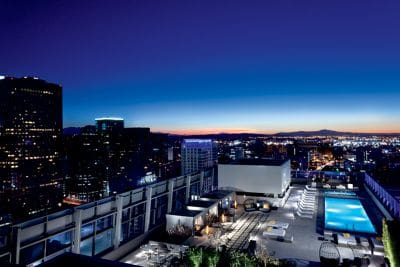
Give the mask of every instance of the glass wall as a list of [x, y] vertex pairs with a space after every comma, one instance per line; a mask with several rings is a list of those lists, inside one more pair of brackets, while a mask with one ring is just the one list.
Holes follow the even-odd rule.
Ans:
[[62, 250], [71, 245], [72, 241], [72, 231], [66, 231], [68, 232], [61, 233], [53, 236], [47, 239], [46, 250], [46, 255], [50, 255], [60, 250]]
[[91, 237], [81, 241], [80, 248], [80, 254], [82, 254], [88, 256], [92, 256], [93, 244], [93, 237]]
[[28, 264], [41, 259], [44, 257], [44, 252], [45, 242], [43, 241], [21, 249], [20, 254], [20, 263], [23, 264]]
[[[94, 222], [87, 223], [82, 225], [81, 232], [81, 238], [80, 253], [84, 255], [91, 256], [96, 255], [105, 251], [113, 246], [113, 241], [114, 221], [114, 215], [112, 214], [107, 216], [106, 216], [99, 219]], [[94, 233], [94, 228], [96, 230]]]
[[121, 231], [120, 242], [124, 242], [128, 241], [129, 233], [129, 229], [130, 221], [128, 221], [126, 222], [121, 224]]
[[193, 195], [192, 199], [195, 199], [193, 197], [198, 197], [200, 196], [200, 182], [196, 182], [192, 184], [191, 183], [190, 190], [190, 194], [192, 197]]
[[95, 240], [95, 255], [96, 255], [112, 247], [113, 244], [112, 243], [113, 232], [112, 228], [101, 233], [96, 235]]
[[172, 208], [172, 212], [175, 212], [181, 210], [185, 208], [186, 194], [186, 187], [184, 187], [180, 189], [173, 192], [173, 199], [172, 204], [173, 202]]
[[130, 231], [129, 238], [131, 239], [136, 237], [144, 233], [144, 223], [145, 219], [143, 214], [142, 214], [135, 217], [131, 220], [130, 227]]
[[96, 226], [96, 233], [97, 233], [110, 228], [113, 226], [113, 215], [112, 215], [105, 217], [98, 220], [97, 219]]
[[93, 235], [94, 231], [94, 225], [92, 221], [91, 223], [83, 224], [81, 228], [81, 238], [83, 239], [89, 236]]
[[122, 215], [121, 236], [120, 238], [121, 242], [125, 242], [134, 238], [144, 233], [145, 208], [146, 207], [145, 203], [142, 203], [137, 205], [123, 210]]
[[150, 222], [149, 227], [150, 225], [150, 229], [165, 222], [166, 221], [166, 217], [168, 202], [168, 194], [166, 194], [153, 199], [152, 199], [151, 203]]

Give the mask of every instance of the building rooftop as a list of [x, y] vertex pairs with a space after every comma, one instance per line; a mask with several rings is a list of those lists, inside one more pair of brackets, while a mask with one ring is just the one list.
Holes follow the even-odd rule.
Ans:
[[185, 148], [209, 148], [213, 146], [213, 141], [210, 139], [183, 139], [182, 143], [182, 147]]
[[216, 202], [215, 201], [199, 200], [194, 200], [190, 202], [186, 205], [189, 207], [193, 207], [208, 208], [216, 204]]
[[186, 217], [194, 217], [200, 214], [205, 211], [197, 210], [191, 210], [183, 209], [185, 210], [181, 210], [169, 213], [170, 215], [174, 215]]
[[118, 117], [102, 117], [98, 118], [95, 118], [95, 121], [122, 121], [125, 119]]
[[210, 139], [184, 139], [184, 142], [187, 143], [208, 143], [213, 141]]
[[232, 194], [233, 192], [234, 191], [224, 190], [216, 190], [205, 194], [200, 197], [203, 199], [217, 199], [219, 200], [224, 198]]
[[281, 160], [263, 159], [237, 159], [239, 160], [235, 160], [228, 163], [223, 163], [220, 165], [253, 165], [272, 166], [280, 166], [287, 162], [288, 160], [289, 159]]

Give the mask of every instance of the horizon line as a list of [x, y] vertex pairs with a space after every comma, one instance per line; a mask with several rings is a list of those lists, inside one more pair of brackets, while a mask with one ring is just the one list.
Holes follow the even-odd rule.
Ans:
[[[296, 130], [268, 131], [262, 131], [255, 129], [212, 129], [208, 128], [202, 129], [175, 129], [177, 130], [168, 129], [152, 128], [149, 126], [130, 125], [132, 126], [125, 126], [125, 128], [143, 127], [150, 128], [151, 132], [158, 133], [187, 136], [194, 135], [209, 135], [232, 134], [251, 134], [270, 135], [274, 135], [282, 133], [310, 132], [327, 131], [331, 131], [340, 133], [363, 134], [377, 134], [382, 135], [386, 134], [391, 135], [400, 135], [399, 131], [388, 130], [368, 131], [339, 130], [333, 130], [328, 128], [307, 130]], [[81, 128], [85, 126], [69, 126], [67, 127], [63, 127], [63, 129], [70, 128]]]

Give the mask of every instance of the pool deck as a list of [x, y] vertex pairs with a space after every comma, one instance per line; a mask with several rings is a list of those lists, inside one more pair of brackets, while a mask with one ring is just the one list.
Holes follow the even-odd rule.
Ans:
[[317, 216], [316, 212], [312, 218], [302, 218], [296, 215], [297, 207], [297, 202], [304, 188], [303, 186], [293, 186], [291, 189], [291, 194], [288, 200], [283, 207], [271, 212], [268, 219], [289, 223], [289, 226], [286, 232], [286, 239], [293, 237], [293, 242], [284, 242], [271, 238], [260, 238], [260, 242], [265, 244], [268, 248], [269, 253], [275, 257], [280, 258], [289, 258], [312, 262], [319, 262], [319, 250], [320, 246], [323, 241], [318, 240], [319, 235], [316, 231], [316, 222]]
[[[236, 223], [225, 223], [222, 228], [210, 228], [210, 232], [218, 231], [222, 234], [215, 238], [212, 234], [189, 238], [184, 244], [190, 246], [198, 246], [213, 247], [222, 245], [226, 245], [228, 249], [237, 250], [246, 249], [249, 238], [257, 241], [257, 247], [264, 247], [270, 256], [282, 259], [293, 259], [297, 261], [298, 266], [312, 266], [320, 261], [319, 254], [319, 250], [322, 243], [334, 239], [331, 237], [324, 236], [324, 231], [317, 231], [320, 225], [324, 223], [323, 212], [321, 218], [321, 212], [324, 208], [323, 192], [318, 190], [315, 200], [315, 211], [311, 218], [301, 217], [297, 215], [298, 204], [301, 198], [304, 188], [302, 185], [295, 185], [290, 188], [290, 193], [284, 206], [268, 213], [264, 213], [257, 211], [249, 212], [245, 212], [240, 207], [236, 212]], [[267, 221], [275, 221], [281, 223], [289, 223], [284, 240], [279, 240], [275, 237], [267, 236], [262, 236], [265, 229], [265, 225]], [[337, 245], [342, 260], [345, 259], [354, 259], [354, 255], [358, 256], [370, 254], [370, 250], [356, 246], [351, 246]], [[368, 266], [379, 266], [383, 261], [383, 256], [370, 255], [371, 264]]]
[[[317, 213], [311, 218], [302, 218], [296, 215], [298, 201], [303, 191], [304, 186], [292, 186], [289, 197], [284, 206], [268, 213], [264, 213], [256, 211], [252, 212], [238, 212], [237, 223], [230, 226], [225, 224], [224, 229], [224, 233], [219, 240], [220, 244], [226, 244], [228, 249], [235, 249], [245, 248], [245, 242], [250, 236], [255, 237], [258, 246], [265, 246], [270, 256], [283, 259], [295, 259], [303, 263], [301, 264], [307, 267], [309, 262], [319, 262], [319, 249], [322, 241], [317, 238], [322, 236], [316, 232], [316, 227]], [[283, 241], [279, 241], [272, 237], [264, 237], [262, 234], [263, 230], [259, 228], [265, 220], [284, 222], [289, 224], [287, 229], [285, 239], [290, 239], [293, 235], [293, 242]], [[192, 237], [184, 244], [194, 246], [212, 246], [215, 242], [212, 237], [201, 236], [203, 237]], [[254, 220], [258, 220], [257, 224]]]

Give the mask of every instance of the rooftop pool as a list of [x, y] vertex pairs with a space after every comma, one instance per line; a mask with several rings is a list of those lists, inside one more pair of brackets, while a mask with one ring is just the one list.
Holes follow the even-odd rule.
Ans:
[[376, 233], [375, 229], [361, 203], [358, 199], [339, 198], [329, 197], [325, 197], [325, 228], [333, 230], [369, 233], [373, 234]]

